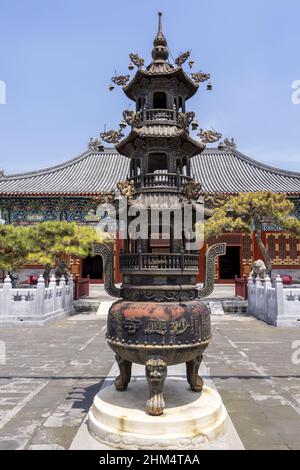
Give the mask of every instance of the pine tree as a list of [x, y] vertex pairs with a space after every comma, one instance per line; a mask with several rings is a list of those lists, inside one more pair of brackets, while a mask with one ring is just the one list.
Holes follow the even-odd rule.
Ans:
[[224, 232], [245, 232], [249, 233], [254, 232], [259, 247], [268, 271], [271, 274], [271, 260], [266, 246], [263, 241], [262, 234], [264, 229], [264, 225], [274, 225], [286, 231], [294, 236], [300, 237], [300, 222], [293, 213], [294, 209], [294, 204], [289, 200], [285, 194], [279, 194], [271, 192], [257, 192], [253, 193], [241, 193], [237, 196], [232, 196], [228, 198], [222, 206], [215, 209], [213, 216], [205, 222], [205, 238], [218, 237]]
[[6, 271], [17, 270], [27, 263], [36, 264], [42, 264], [45, 266], [44, 275], [45, 280], [47, 281], [52, 267], [57, 265], [69, 255], [84, 257], [90, 255], [93, 243], [107, 243], [111, 242], [109, 235], [91, 226], [83, 226], [75, 223], [63, 222], [44, 222], [30, 226], [22, 226], [4, 225], [0, 226], [0, 268]]
[[30, 246], [29, 227], [8, 225], [0, 225], [0, 268], [4, 271], [10, 271], [17, 270], [26, 263], [30, 250]]

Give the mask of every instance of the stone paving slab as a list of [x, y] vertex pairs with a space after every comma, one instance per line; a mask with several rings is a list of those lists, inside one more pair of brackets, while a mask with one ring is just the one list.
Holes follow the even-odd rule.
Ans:
[[294, 352], [293, 343], [300, 339], [300, 330], [291, 328], [275, 328], [250, 317], [226, 317], [213, 318], [213, 328], [214, 338], [205, 355], [205, 362], [210, 369], [210, 373], [225, 404], [240, 437], [247, 449], [300, 449], [300, 364], [293, 364], [292, 357]]
[[[0, 449], [65, 449], [69, 448], [91, 405], [93, 398], [114, 362], [114, 355], [105, 342], [105, 321], [93, 314], [74, 316], [40, 328], [0, 328], [0, 339], [6, 346], [6, 364], [0, 364]], [[213, 340], [205, 355], [205, 363], [209, 370], [204, 378], [213, 379], [239, 435], [246, 449], [300, 449], [300, 364], [293, 363], [292, 356], [295, 351], [292, 347], [295, 341], [300, 341], [300, 329], [275, 328], [250, 317], [235, 314], [213, 317]]]
[[115, 358], [105, 342], [105, 322], [95, 316], [85, 315], [85, 319], [75, 316], [38, 329], [0, 328], [0, 339], [6, 343], [6, 365], [0, 365], [0, 449], [67, 449], [86, 415], [92, 401]]

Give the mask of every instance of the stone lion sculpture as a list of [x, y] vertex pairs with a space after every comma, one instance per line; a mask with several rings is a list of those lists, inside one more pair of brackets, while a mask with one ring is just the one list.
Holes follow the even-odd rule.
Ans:
[[261, 260], [257, 260], [255, 261], [254, 261], [250, 275], [253, 279], [254, 280], [258, 277], [261, 279], [265, 279], [267, 270], [266, 271], [266, 266], [264, 262]]

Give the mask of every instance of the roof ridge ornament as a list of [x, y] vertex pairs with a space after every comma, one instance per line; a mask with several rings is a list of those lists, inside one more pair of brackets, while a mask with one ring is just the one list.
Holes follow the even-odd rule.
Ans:
[[214, 130], [215, 129], [209, 130], [205, 130], [201, 128], [198, 135], [201, 139], [201, 142], [204, 144], [214, 143], [218, 141], [222, 138], [222, 134]]
[[100, 134], [100, 138], [107, 143], [111, 144], [115, 144], [121, 141], [124, 136], [120, 127], [118, 131], [114, 130], [105, 131]]
[[211, 74], [207, 73], [204, 73], [200, 71], [201, 72], [192, 73], [191, 76], [195, 83], [202, 83], [211, 79]]
[[235, 139], [232, 136], [231, 139], [227, 138], [224, 139], [224, 143], [227, 148], [230, 149], [236, 149], [237, 146], [236, 145]]
[[143, 67], [144, 63], [144, 59], [139, 57], [140, 56], [136, 53], [130, 53], [129, 56], [133, 64], [137, 66], [139, 68]]
[[123, 116], [124, 120], [128, 125], [138, 127], [142, 125], [141, 118], [141, 114], [138, 110], [138, 112], [135, 112], [131, 110], [124, 110], [123, 112]]
[[175, 64], [179, 67], [181, 67], [190, 57], [190, 51], [186, 51], [186, 52], [180, 54], [175, 60]]
[[103, 152], [104, 151], [104, 147], [100, 139], [95, 138], [95, 139], [92, 137], [91, 136], [88, 145], [88, 149], [91, 151], [99, 152]]
[[117, 75], [113, 77], [112, 76], [111, 80], [113, 83], [119, 86], [125, 86], [130, 80], [130, 75]]

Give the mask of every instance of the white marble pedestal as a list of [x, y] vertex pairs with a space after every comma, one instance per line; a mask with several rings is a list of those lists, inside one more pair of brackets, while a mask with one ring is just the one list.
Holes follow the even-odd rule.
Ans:
[[145, 406], [148, 395], [148, 388], [146, 380], [133, 380], [126, 392], [117, 392], [114, 386], [110, 386], [101, 390], [96, 396], [88, 418], [88, 428], [93, 437], [105, 445], [117, 449], [202, 449], [215, 442], [225, 434], [227, 423], [227, 412], [218, 393], [214, 390], [205, 386], [202, 393], [195, 393], [190, 390], [186, 380], [170, 379], [165, 382], [164, 395], [166, 407], [163, 415], [158, 417], [149, 416], [145, 411]]
[[199, 373], [205, 378], [206, 386], [202, 395], [192, 392], [187, 384], [184, 364], [168, 367], [168, 374], [165, 384], [164, 396], [166, 404], [165, 414], [160, 417], [150, 417], [145, 412], [145, 406], [148, 394], [144, 367], [134, 364], [132, 370], [132, 380], [126, 392], [116, 392], [112, 383], [119, 371], [117, 364], [115, 363], [103, 383], [100, 391], [94, 400], [94, 404], [79, 429], [70, 447], [71, 450], [89, 450], [142, 449], [146, 448], [156, 450], [162, 449], [221, 450], [243, 450], [244, 447], [232, 422], [210, 377], [209, 370], [202, 362]]

